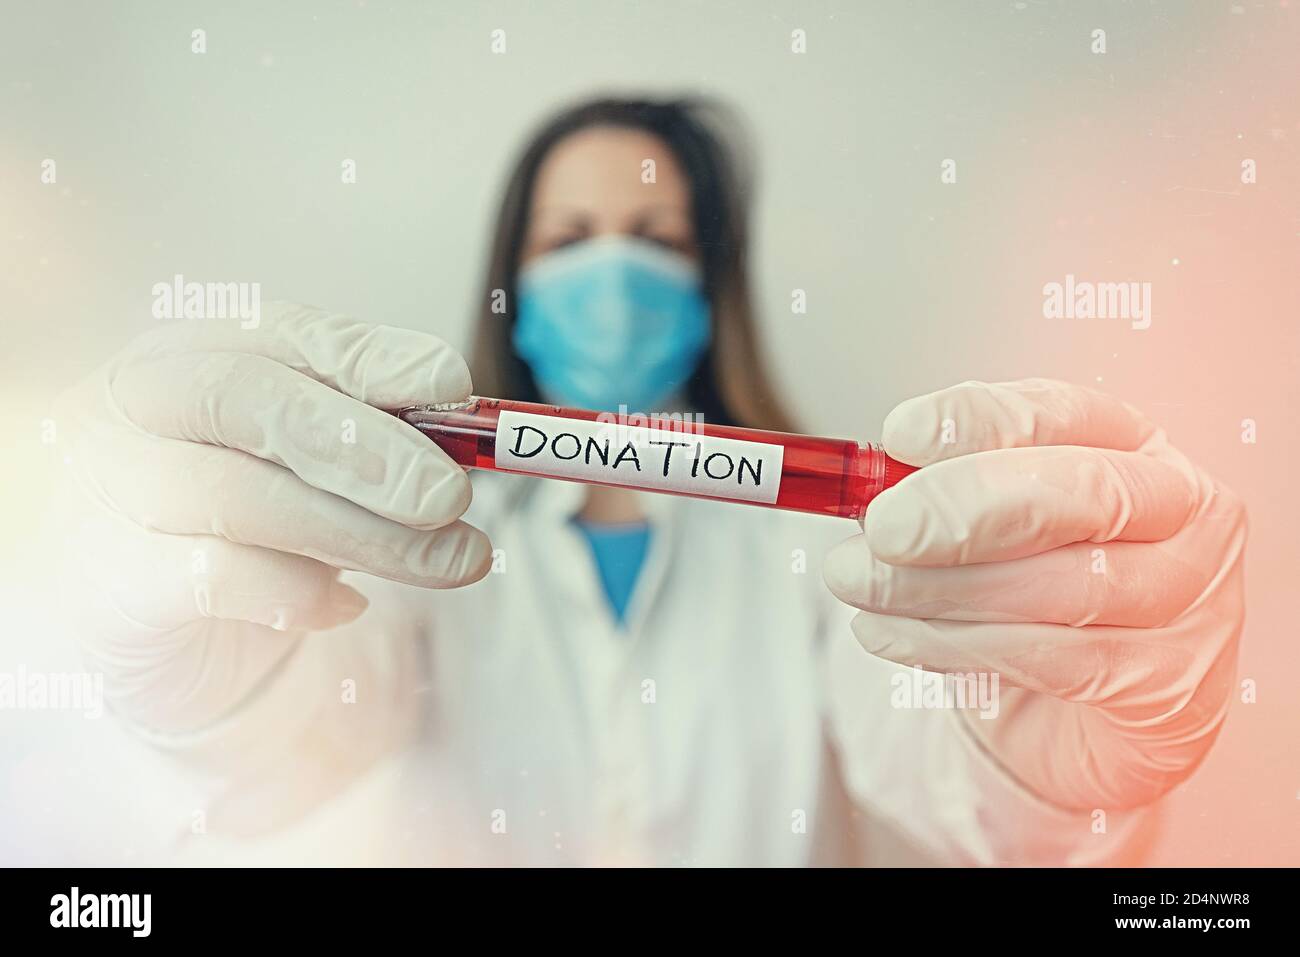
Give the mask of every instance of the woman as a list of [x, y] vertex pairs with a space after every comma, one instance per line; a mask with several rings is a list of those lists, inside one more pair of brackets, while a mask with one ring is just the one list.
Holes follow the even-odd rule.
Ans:
[[[83, 524], [77, 585], [96, 581], [83, 630], [116, 710], [148, 739], [213, 774], [208, 833], [263, 831], [289, 824], [343, 789], [384, 755], [397, 755], [402, 802], [388, 813], [406, 860], [454, 863], [752, 863], [899, 862], [903, 844], [939, 862], [1075, 863], [1128, 858], [1156, 799], [1193, 770], [1213, 740], [1226, 709], [1241, 622], [1242, 508], [1125, 404], [1063, 383], [964, 384], [899, 405], [884, 427], [890, 453], [925, 468], [874, 501], [862, 533], [834, 547], [817, 575], [826, 545], [845, 534], [836, 522], [718, 503], [498, 474], [468, 479], [425, 438], [379, 409], [462, 400], [472, 389], [465, 363], [438, 339], [284, 306], [251, 331], [213, 320], [166, 326], [129, 349], [72, 395], [76, 469], [100, 503]], [[561, 114], [533, 138], [505, 192], [473, 363], [477, 393], [609, 409], [702, 412], [708, 421], [781, 428], [787, 423], [762, 373], [746, 293], [744, 187], [700, 103], [598, 100]], [[976, 698], [952, 708], [920, 669], [968, 676]]]

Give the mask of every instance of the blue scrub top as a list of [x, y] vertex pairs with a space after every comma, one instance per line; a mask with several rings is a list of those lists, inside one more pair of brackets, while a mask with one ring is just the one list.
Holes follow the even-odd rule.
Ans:
[[599, 573], [602, 585], [616, 619], [621, 624], [648, 549], [650, 529], [648, 524], [600, 524], [575, 521], [575, 524], [589, 544]]

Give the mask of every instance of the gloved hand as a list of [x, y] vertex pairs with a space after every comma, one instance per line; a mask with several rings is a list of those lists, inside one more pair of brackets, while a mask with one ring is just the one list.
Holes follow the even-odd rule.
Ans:
[[999, 673], [1000, 715], [989, 721], [966, 709], [962, 719], [997, 761], [1041, 796], [1065, 808], [1132, 807], [1153, 800], [1190, 775], [1210, 747], [1228, 710], [1244, 613], [1242, 569], [1247, 520], [1241, 501], [1186, 459], [1140, 414], [1115, 398], [1060, 382], [1030, 380], [1001, 384], [965, 383], [899, 404], [885, 421], [883, 443], [891, 457], [924, 467], [872, 501], [864, 520], [864, 533], [838, 545], [827, 558], [824, 578], [838, 598], [861, 609], [852, 626], [864, 649], [887, 660], [940, 673]]
[[93, 666], [106, 674], [106, 695], [115, 710], [151, 729], [172, 732], [201, 728], [231, 709], [283, 660], [305, 633], [353, 621], [368, 605], [362, 594], [338, 581], [338, 569], [350, 569], [422, 587], [454, 587], [478, 580], [490, 569], [491, 545], [481, 532], [456, 520], [471, 501], [470, 483], [463, 471], [417, 431], [378, 408], [464, 399], [472, 386], [462, 357], [431, 335], [363, 323], [303, 306], [273, 304], [264, 309], [259, 327], [245, 330], [236, 319], [170, 322], [144, 336], [59, 400], [54, 416], [74, 474], [91, 499], [72, 496], [63, 504], [71, 526], [70, 603], [84, 615], [77, 626]]

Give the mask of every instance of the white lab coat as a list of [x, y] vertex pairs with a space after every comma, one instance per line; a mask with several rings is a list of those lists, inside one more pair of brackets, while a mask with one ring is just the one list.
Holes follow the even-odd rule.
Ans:
[[305, 639], [259, 692], [219, 725], [198, 735], [158, 738], [155, 743], [220, 774], [211, 780], [210, 831], [271, 848], [297, 834], [314, 852], [268, 851], [267, 859], [366, 863], [764, 865], [871, 863], [1016, 864], [1105, 863], [1126, 860], [1150, 814], [1058, 810], [1024, 790], [981, 750], [954, 711], [894, 708], [891, 679], [903, 669], [862, 652], [847, 625], [854, 612], [835, 601], [820, 579], [823, 550], [856, 531], [850, 522], [670, 496], [643, 496], [653, 534], [622, 630], [613, 620], [587, 544], [570, 522], [585, 493], [580, 484], [479, 473], [468, 520], [488, 532], [497, 551], [495, 571], [479, 584], [453, 591], [428, 591], [350, 574], [346, 579], [371, 597], [371, 608], [354, 624]]

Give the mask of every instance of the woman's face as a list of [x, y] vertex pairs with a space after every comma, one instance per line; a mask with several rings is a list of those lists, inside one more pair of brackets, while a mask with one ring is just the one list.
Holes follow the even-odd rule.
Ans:
[[[701, 285], [698, 243], [693, 226], [688, 181], [668, 146], [655, 136], [627, 128], [599, 127], [571, 134], [553, 146], [538, 169], [523, 244], [512, 343], [517, 355], [527, 363], [543, 396], [555, 404], [610, 412], [622, 406], [644, 412], [674, 401], [693, 373], [710, 341], [710, 306]], [[655, 161], [655, 182], [642, 182], [645, 160]]]
[[[700, 260], [691, 211], [689, 182], [668, 145], [647, 131], [614, 127], [594, 127], [571, 134], [556, 144], [541, 163], [534, 186], [521, 259], [521, 265], [562, 247], [591, 238], [618, 235], [652, 241], [696, 261]], [[648, 159], [655, 161], [655, 182], [643, 182], [643, 163]]]

